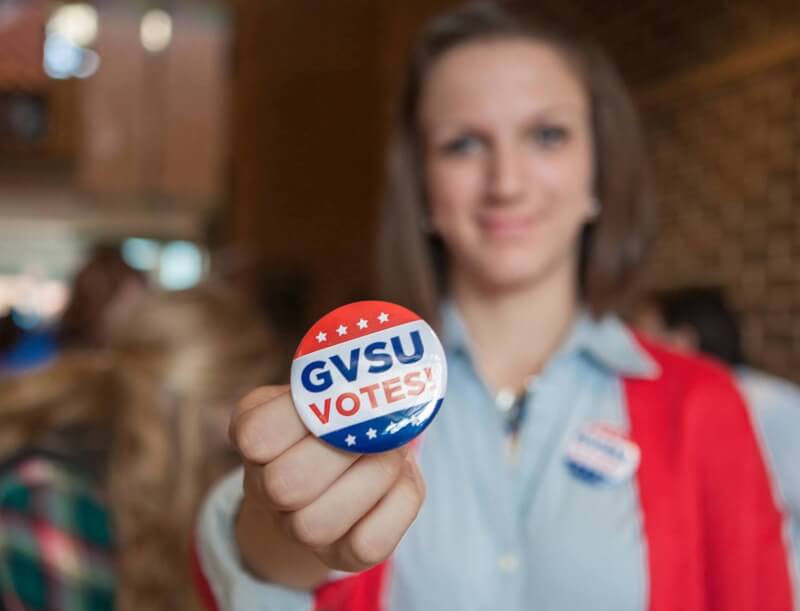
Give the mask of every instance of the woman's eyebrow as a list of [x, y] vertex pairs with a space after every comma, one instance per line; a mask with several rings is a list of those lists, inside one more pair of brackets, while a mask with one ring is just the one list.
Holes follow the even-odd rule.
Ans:
[[554, 116], [570, 115], [571, 116], [580, 116], [585, 114], [587, 110], [584, 105], [576, 104], [572, 102], [568, 102], [564, 103], [556, 103], [545, 106], [531, 113], [530, 118], [533, 119], [550, 118]]

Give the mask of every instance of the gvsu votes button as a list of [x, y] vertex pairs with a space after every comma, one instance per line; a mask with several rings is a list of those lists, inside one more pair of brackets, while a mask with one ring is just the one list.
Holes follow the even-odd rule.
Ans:
[[313, 434], [338, 448], [359, 453], [377, 453], [400, 447], [421, 433], [430, 423], [442, 405], [447, 383], [447, 366], [443, 348], [430, 326], [407, 308], [381, 301], [362, 301], [343, 306], [329, 313], [312, 326], [297, 348], [291, 371], [291, 393], [300, 417]]

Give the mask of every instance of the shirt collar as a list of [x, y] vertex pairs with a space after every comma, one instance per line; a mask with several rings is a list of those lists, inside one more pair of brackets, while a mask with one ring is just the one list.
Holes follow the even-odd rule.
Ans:
[[[614, 374], [625, 377], [640, 378], [656, 378], [660, 373], [660, 368], [639, 343], [628, 328], [616, 316], [608, 315], [598, 319], [594, 317], [585, 309], [581, 309], [566, 341], [553, 359], [557, 359], [570, 354], [579, 354]], [[469, 355], [471, 351], [466, 325], [452, 300], [446, 300], [441, 309], [441, 327], [443, 344], [448, 352], [452, 354], [460, 352]]]

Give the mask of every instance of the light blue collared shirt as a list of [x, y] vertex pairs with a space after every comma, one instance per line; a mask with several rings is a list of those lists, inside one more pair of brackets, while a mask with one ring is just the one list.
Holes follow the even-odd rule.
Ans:
[[596, 487], [571, 475], [565, 464], [565, 447], [586, 424], [607, 424], [623, 433], [629, 431], [621, 378], [656, 376], [658, 368], [617, 318], [605, 318], [597, 322], [584, 313], [578, 318], [566, 342], [530, 386], [525, 401], [525, 415], [519, 431], [519, 454], [514, 462], [508, 459], [504, 415], [495, 407], [494, 392], [481, 381], [472, 360], [468, 334], [454, 307], [446, 306], [443, 313], [443, 340], [448, 358], [450, 382], [443, 410], [425, 436], [418, 459], [427, 484], [427, 499], [418, 517], [394, 554], [388, 609], [416, 611], [439, 609], [488, 610], [501, 609], [643, 611], [647, 606], [646, 552], [635, 477], [611, 487]]

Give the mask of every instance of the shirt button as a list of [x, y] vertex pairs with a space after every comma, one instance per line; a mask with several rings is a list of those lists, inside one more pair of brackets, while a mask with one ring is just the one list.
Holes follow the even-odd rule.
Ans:
[[500, 556], [498, 560], [498, 566], [501, 571], [506, 573], [510, 573], [516, 571], [519, 566], [519, 558], [516, 554], [512, 553], [508, 553]]
[[508, 412], [513, 408], [514, 404], [517, 400], [517, 396], [511, 389], [503, 388], [498, 391], [495, 398], [495, 403], [498, 410], [504, 413]]

